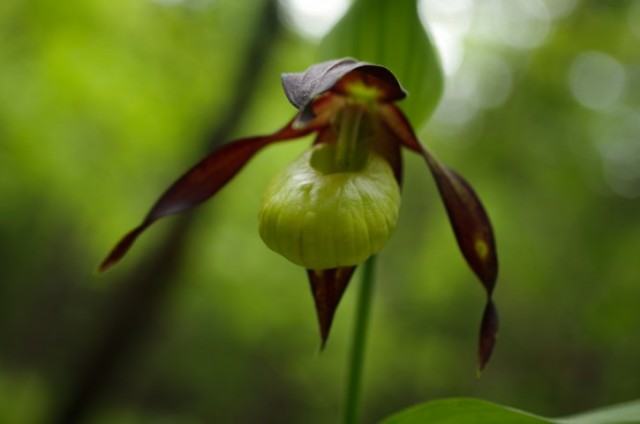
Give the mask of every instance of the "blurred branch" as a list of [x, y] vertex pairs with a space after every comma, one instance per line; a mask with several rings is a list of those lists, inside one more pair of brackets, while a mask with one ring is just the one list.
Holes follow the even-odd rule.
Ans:
[[[142, 265], [122, 282], [114, 284], [117, 288], [106, 302], [112, 318], [100, 333], [104, 336], [91, 348], [72, 376], [68, 398], [51, 422], [69, 424], [83, 422], [87, 415], [106, 390], [115, 371], [128, 352], [136, 343], [159, 311], [163, 300], [175, 282], [183, 262], [188, 233], [194, 222], [194, 214], [187, 214], [173, 221], [164, 239]], [[233, 89], [229, 90], [230, 100], [215, 128], [211, 129], [204, 138], [203, 151], [209, 151], [217, 147], [230, 138], [240, 122], [252, 98], [262, 71], [279, 33], [279, 24], [277, 14], [277, 1], [266, 0], [243, 58]]]

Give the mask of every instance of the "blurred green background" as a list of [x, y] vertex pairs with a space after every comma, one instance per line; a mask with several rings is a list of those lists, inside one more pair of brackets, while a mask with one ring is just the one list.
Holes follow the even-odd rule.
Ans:
[[[264, 247], [257, 233], [257, 210], [267, 180], [308, 146], [310, 139], [269, 147], [211, 202], [184, 219], [170, 218], [150, 229], [120, 265], [100, 278], [91, 273], [121, 234], [135, 225], [164, 188], [197, 159], [226, 124], [228, 138], [273, 132], [294, 115], [278, 82], [281, 72], [301, 71], [319, 60], [318, 41], [348, 4], [344, 1], [281, 0], [275, 17], [265, 0], [67, 0], [4, 0], [0, 10], [0, 422], [183, 423], [236, 422], [329, 423], [340, 417], [357, 275], [339, 308], [327, 348], [320, 354], [316, 320], [305, 272]], [[460, 255], [430, 175], [420, 158], [406, 153], [402, 214], [395, 235], [380, 256], [364, 380], [364, 422], [371, 422], [416, 403], [447, 396], [473, 396], [554, 417], [640, 397], [640, 2], [629, 0], [428, 0], [419, 2], [422, 18], [430, 25], [446, 74], [444, 97], [430, 123], [419, 130], [422, 139], [438, 157], [468, 178], [483, 200], [494, 222], [502, 268], [495, 295], [503, 323], [494, 356], [481, 380], [475, 377], [476, 336], [485, 295]]]

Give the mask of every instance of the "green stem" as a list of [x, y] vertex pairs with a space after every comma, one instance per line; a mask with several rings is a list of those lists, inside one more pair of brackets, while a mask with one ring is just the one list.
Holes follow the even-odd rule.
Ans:
[[366, 338], [373, 291], [376, 257], [372, 255], [364, 264], [360, 289], [357, 302], [356, 309], [355, 323], [348, 366], [347, 387], [343, 420], [343, 424], [354, 424], [358, 422], [359, 417], [362, 386], [362, 374], [364, 366]]

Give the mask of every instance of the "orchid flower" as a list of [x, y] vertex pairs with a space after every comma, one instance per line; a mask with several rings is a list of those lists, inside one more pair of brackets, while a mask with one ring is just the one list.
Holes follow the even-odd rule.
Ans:
[[336, 308], [357, 266], [382, 249], [396, 226], [400, 204], [400, 187], [402, 183], [401, 147], [421, 155], [425, 160], [435, 180], [464, 258], [484, 287], [487, 298], [480, 330], [478, 370], [484, 369], [495, 344], [498, 326], [497, 312], [491, 297], [497, 276], [498, 265], [493, 233], [489, 219], [475, 192], [461, 176], [441, 163], [420, 144], [408, 120], [395, 103], [406, 97], [406, 93], [390, 70], [381, 66], [345, 58], [320, 63], [301, 73], [283, 73], [282, 80], [285, 94], [298, 111], [291, 121], [271, 135], [244, 138], [226, 144], [210, 153], [169, 187], [151, 209], [141, 224], [125, 235], [101, 264], [98, 271], [106, 271], [123, 257], [141, 233], [160, 218], [194, 208], [211, 197], [230, 181], [257, 152], [272, 143], [295, 139], [312, 133], [316, 135], [314, 144], [271, 182], [263, 199], [259, 217], [259, 232], [266, 245], [292, 262], [306, 268], [316, 308], [323, 347], [326, 342]]

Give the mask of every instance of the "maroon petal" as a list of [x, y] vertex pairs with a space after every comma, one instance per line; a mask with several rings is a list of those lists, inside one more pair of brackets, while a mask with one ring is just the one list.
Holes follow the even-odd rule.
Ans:
[[480, 341], [481, 347], [479, 368], [482, 369], [488, 360], [495, 341], [498, 328], [498, 319], [496, 310], [491, 300], [491, 296], [497, 279], [498, 265], [495, 242], [492, 227], [487, 214], [478, 197], [472, 188], [460, 175], [442, 164], [420, 144], [407, 120], [399, 109], [393, 105], [385, 105], [379, 108], [384, 121], [396, 135], [404, 146], [422, 155], [425, 159], [435, 180], [444, 203], [459, 246], [468, 264], [483, 284], [487, 294], [487, 303], [481, 328]]
[[224, 145], [207, 156], [188, 171], [173, 184], [160, 198], [152, 208], [142, 223], [124, 236], [98, 268], [98, 272], [103, 272], [115, 264], [124, 256], [140, 234], [155, 221], [165, 216], [192, 209], [211, 197], [237, 174], [252, 156], [265, 146], [274, 142], [300, 137], [309, 133], [315, 129], [311, 125], [304, 128], [294, 128], [291, 122], [273, 135], [245, 138]]
[[400, 146], [396, 145], [391, 147], [387, 153], [383, 156], [386, 158], [392, 169], [397, 182], [400, 188], [402, 188], [403, 180], [403, 174], [402, 155], [400, 150]]
[[386, 160], [392, 169], [398, 185], [402, 188], [403, 178], [403, 165], [401, 147], [402, 147], [401, 143], [396, 142], [397, 137], [394, 132], [389, 130], [385, 124], [379, 124], [376, 128], [377, 135], [374, 139], [373, 150]]
[[321, 348], [324, 348], [328, 337], [335, 312], [349, 282], [356, 268], [356, 266], [346, 267], [322, 270], [307, 270], [316, 309], [321, 335]]
[[497, 310], [491, 298], [489, 297], [485, 307], [481, 323], [479, 337], [478, 364], [478, 375], [483, 371], [491, 356], [494, 347], [496, 343], [499, 324], [499, 320]]
[[470, 266], [484, 285], [489, 295], [492, 293], [497, 277], [498, 267], [495, 243], [492, 228], [488, 217], [479, 199], [469, 184], [457, 173], [441, 164], [429, 153], [424, 150], [424, 155], [435, 179], [446, 208], [460, 247], [465, 258]]

